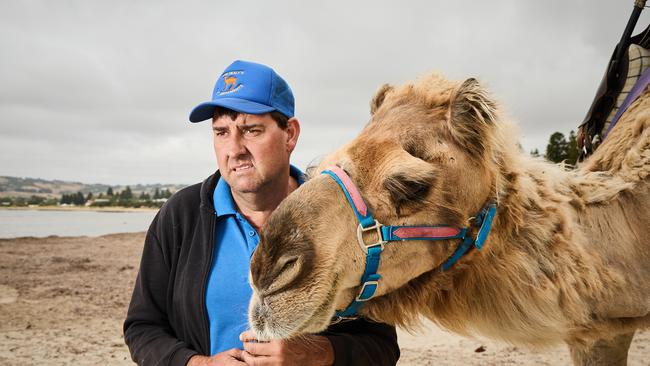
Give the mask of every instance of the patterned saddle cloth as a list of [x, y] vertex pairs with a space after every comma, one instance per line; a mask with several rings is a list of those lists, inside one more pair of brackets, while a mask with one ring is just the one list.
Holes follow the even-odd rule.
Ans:
[[[578, 129], [577, 140], [578, 147], [581, 151], [580, 160], [591, 154], [600, 144], [622, 113], [621, 107], [627, 108], [633, 100], [626, 104], [625, 103], [631, 92], [635, 91], [640, 88], [644, 89], [650, 76], [644, 78], [644, 74], [650, 67], [650, 25], [642, 33], [631, 38], [631, 43], [628, 48], [626, 56], [619, 66], [616, 80], [608, 79], [611, 70], [606, 71], [595, 98], [584, 120]], [[638, 82], [646, 83], [635, 87]]]

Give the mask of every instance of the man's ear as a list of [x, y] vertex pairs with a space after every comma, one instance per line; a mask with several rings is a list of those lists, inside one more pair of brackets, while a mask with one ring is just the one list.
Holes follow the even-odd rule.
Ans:
[[295, 149], [300, 132], [300, 125], [299, 120], [295, 117], [291, 117], [287, 122], [287, 127], [285, 130], [287, 133], [287, 142], [286, 140], [287, 147], [287, 151], [290, 153]]
[[370, 103], [370, 111], [371, 115], [374, 115], [378, 108], [380, 107], [384, 100], [387, 93], [388, 92], [394, 88], [391, 85], [387, 84], [383, 84], [378, 90], [375, 94]]
[[478, 156], [482, 155], [486, 148], [489, 134], [495, 123], [497, 118], [497, 103], [492, 100], [485, 89], [484, 90], [475, 78], [471, 78], [464, 81], [454, 92], [451, 98], [449, 126], [453, 136], [461, 146], [463, 146]]

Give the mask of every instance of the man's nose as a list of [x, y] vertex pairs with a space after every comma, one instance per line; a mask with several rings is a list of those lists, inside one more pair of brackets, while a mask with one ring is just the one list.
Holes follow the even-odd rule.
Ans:
[[232, 134], [228, 140], [226, 144], [227, 144], [227, 153], [229, 157], [236, 157], [247, 153], [247, 148], [246, 150], [245, 142], [241, 135], [237, 134]]

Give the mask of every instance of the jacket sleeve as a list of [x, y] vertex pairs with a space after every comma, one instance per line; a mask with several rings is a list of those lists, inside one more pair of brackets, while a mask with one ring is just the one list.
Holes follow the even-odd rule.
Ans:
[[162, 246], [155, 233], [155, 229], [159, 214], [154, 220], [146, 236], [141, 262], [123, 329], [125, 341], [128, 346], [133, 360], [139, 365], [163, 365], [184, 366], [192, 356], [198, 353], [176, 337], [168, 319], [167, 305], [170, 270], [170, 256], [169, 249]]
[[386, 324], [380, 323], [372, 322], [363, 318], [359, 318], [354, 320], [345, 320], [331, 325], [325, 332], [320, 333], [329, 339], [333, 347], [335, 356], [334, 366], [356, 366], [373, 365], [371, 366], [395, 365], [400, 357], [400, 352], [397, 340], [397, 336], [395, 328]]

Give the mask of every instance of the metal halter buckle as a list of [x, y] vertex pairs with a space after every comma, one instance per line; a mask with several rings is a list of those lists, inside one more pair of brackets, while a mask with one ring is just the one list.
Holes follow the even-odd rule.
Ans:
[[[364, 302], [369, 300], [373, 298], [377, 292], [379, 281], [375, 280], [370, 280], [372, 281], [367, 281], [363, 283], [362, 287], [355, 299], [358, 302]], [[371, 296], [366, 298], [361, 298], [367, 286], [372, 286], [370, 285], [375, 285], [375, 290]]]
[[[367, 253], [368, 249], [369, 248], [377, 246], [380, 246], [382, 252], [386, 241], [382, 239], [381, 227], [384, 226], [374, 219], [374, 225], [366, 228], [363, 228], [361, 224], [358, 225], [357, 230], [357, 236], [358, 242], [362, 249]], [[372, 230], [376, 230], [378, 237], [378, 241], [372, 244], [366, 244], [363, 239], [363, 233]]]

